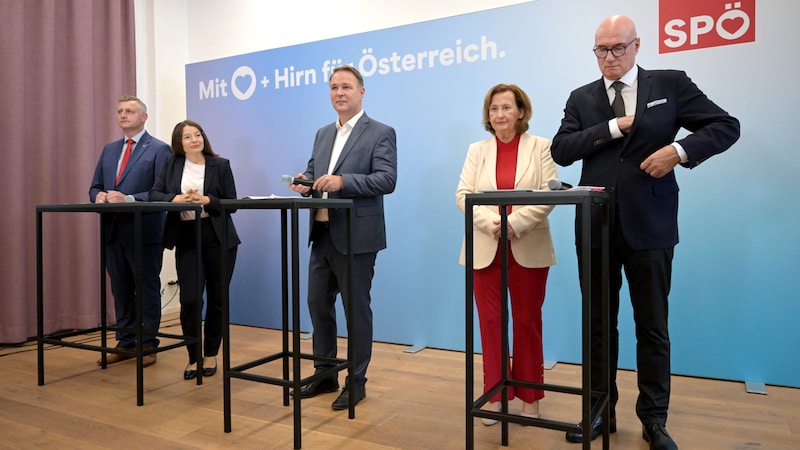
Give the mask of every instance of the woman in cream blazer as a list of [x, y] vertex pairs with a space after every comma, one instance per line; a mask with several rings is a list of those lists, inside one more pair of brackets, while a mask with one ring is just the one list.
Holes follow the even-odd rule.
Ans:
[[[484, 100], [483, 121], [485, 128], [494, 136], [469, 146], [456, 193], [457, 206], [465, 214], [465, 195], [482, 191], [515, 189], [548, 190], [547, 181], [558, 176], [551, 156], [549, 140], [526, 133], [532, 113], [531, 103], [524, 91], [515, 85], [499, 84], [490, 89]], [[542, 310], [549, 267], [556, 263], [548, 218], [552, 205], [511, 206], [508, 214], [509, 262], [509, 288], [513, 321], [513, 367], [508, 360], [510, 378], [521, 381], [543, 383]], [[484, 369], [484, 392], [490, 390], [501, 379], [500, 266], [500, 216], [498, 206], [481, 205], [473, 208], [473, 236], [474, 294], [479, 317]], [[539, 417], [539, 401], [544, 395], [543, 390], [509, 387], [509, 400], [518, 397], [524, 402], [521, 414], [530, 417]], [[490, 399], [486, 409], [499, 411], [501, 397], [499, 392]], [[466, 244], [462, 244], [460, 263], [465, 264]], [[481, 419], [486, 426], [497, 422], [491, 419]]]

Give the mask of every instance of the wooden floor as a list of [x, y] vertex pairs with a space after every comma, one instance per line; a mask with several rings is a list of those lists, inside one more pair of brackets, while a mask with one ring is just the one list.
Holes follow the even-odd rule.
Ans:
[[[189, 449], [194, 448], [289, 449], [293, 447], [292, 407], [282, 406], [282, 391], [279, 387], [238, 379], [232, 379], [232, 432], [224, 433], [221, 373], [205, 379], [202, 387], [181, 378], [187, 359], [184, 348], [159, 353], [157, 364], [144, 370], [144, 406], [136, 406], [135, 362], [127, 361], [101, 370], [95, 363], [100, 353], [56, 346], [45, 351], [45, 386], [37, 386], [36, 344], [30, 343], [23, 346], [0, 348], [0, 449]], [[348, 420], [346, 411], [334, 411], [329, 407], [337, 394], [328, 394], [302, 401], [302, 447], [308, 449], [465, 449], [464, 353], [427, 349], [414, 354], [404, 352], [406, 346], [376, 343], [368, 375], [367, 398], [356, 408], [356, 419]], [[682, 449], [800, 449], [800, 389], [768, 386], [768, 395], [746, 394], [743, 383], [673, 376], [673, 391], [668, 430]], [[578, 449], [582, 446], [565, 442], [563, 432], [510, 424], [508, 447], [501, 446], [501, 425], [486, 427], [474, 420], [475, 449]], [[647, 449], [634, 409], [636, 391], [635, 372], [619, 373], [621, 397], [617, 410], [619, 431], [610, 438], [612, 449]], [[280, 346], [280, 331], [236, 326], [231, 328], [232, 365], [274, 353]], [[579, 420], [578, 396], [548, 392], [541, 404], [542, 416], [575, 422]], [[545, 373], [546, 383], [579, 385], [581, 367], [560, 363]], [[279, 364], [261, 367], [256, 373], [280, 374]], [[162, 326], [175, 334], [176, 318], [165, 318]], [[303, 341], [303, 351], [311, 353], [311, 341]], [[311, 373], [310, 363], [304, 362], [304, 377]], [[521, 408], [518, 400], [511, 403], [511, 412]], [[592, 448], [602, 448], [599, 438]], [[475, 369], [481, 371], [478, 356]]]

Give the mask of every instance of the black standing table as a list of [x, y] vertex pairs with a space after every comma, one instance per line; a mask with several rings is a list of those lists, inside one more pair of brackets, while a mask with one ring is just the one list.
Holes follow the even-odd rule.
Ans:
[[[509, 353], [508, 332], [508, 287], [507, 205], [576, 205], [576, 212], [583, 217], [581, 233], [582, 241], [582, 282], [586, 288], [584, 292], [591, 292], [590, 287], [592, 222], [590, 218], [592, 206], [600, 207], [602, 212], [601, 235], [603, 286], [603, 309], [600, 316], [604, 325], [602, 341], [604, 368], [609, 369], [609, 339], [608, 282], [609, 268], [608, 197], [607, 193], [588, 190], [570, 190], [566, 191], [498, 191], [468, 194], [465, 201], [466, 270], [466, 449], [474, 449], [473, 417], [499, 420], [502, 424], [502, 446], [508, 446], [508, 423], [512, 422], [530, 426], [583, 433], [583, 449], [591, 449], [591, 428], [598, 416], [609, 417], [609, 376], [605, 377], [606, 385], [601, 393], [591, 389], [591, 372], [598, 369], [591, 366], [591, 301], [587, 294], [582, 295], [582, 387], [527, 382], [509, 379], [507, 364], [502, 363], [501, 381], [476, 400], [473, 400], [474, 379], [473, 240], [473, 207], [479, 205], [500, 205], [501, 223], [501, 309], [502, 337], [501, 361], [507, 361]], [[582, 396], [581, 422], [577, 424], [540, 418], [531, 418], [508, 413], [508, 391], [508, 386], [540, 389]], [[497, 391], [502, 391], [501, 412], [494, 412], [481, 409]], [[609, 447], [609, 420], [604, 420], [601, 426], [604, 450]]]
[[[282, 287], [282, 351], [232, 367], [230, 365], [230, 304], [227, 280], [223, 280], [223, 360], [224, 432], [231, 432], [231, 378], [235, 378], [275, 385], [283, 386], [283, 404], [288, 407], [290, 399], [289, 387], [293, 388], [294, 406], [293, 413], [294, 448], [301, 449], [301, 406], [300, 391], [303, 386], [346, 369], [348, 374], [348, 389], [354, 393], [354, 346], [349, 344], [353, 325], [347, 320], [348, 346], [346, 359], [322, 357], [300, 352], [300, 336], [299, 229], [298, 222], [300, 209], [322, 208], [347, 210], [347, 291], [342, 295], [346, 311], [350, 311], [352, 283], [352, 244], [351, 227], [353, 212], [351, 199], [326, 199], [306, 197], [274, 197], [267, 198], [232, 200], [221, 200], [222, 212], [247, 209], [281, 210], [281, 265]], [[302, 359], [328, 362], [334, 364], [330, 370], [301, 379], [301, 364]], [[251, 369], [278, 360], [283, 362], [282, 378], [267, 376], [246, 372]], [[227, 273], [226, 241], [222, 243], [222, 274]], [[348, 418], [353, 419], [355, 415], [354, 395], [350, 397]], [[227, 223], [223, 221], [222, 236], [227, 238]], [[292, 319], [291, 327], [288, 320], [290, 308]], [[288, 340], [291, 332], [291, 346]], [[290, 372], [289, 363], [290, 359], [292, 363]]]
[[[147, 212], [180, 211], [195, 211], [196, 245], [200, 249], [200, 218], [201, 206], [185, 203], [150, 202], [132, 202], [128, 203], [115, 203], [45, 204], [36, 206], [37, 284], [37, 332], [38, 354], [38, 386], [44, 385], [44, 344], [48, 344], [97, 351], [101, 352], [101, 367], [105, 370], [107, 352], [135, 357], [137, 362], [137, 406], [143, 405], [143, 367], [142, 362], [144, 354], [142, 346], [141, 305], [142, 298], [141, 283], [142, 213]], [[100, 326], [89, 329], [79, 330], [53, 337], [44, 335], [44, 303], [43, 236], [43, 216], [44, 212], [53, 213], [98, 213], [101, 221], [100, 234]], [[133, 214], [135, 234], [134, 240], [136, 299], [136, 330], [125, 329], [107, 324], [106, 266], [104, 221], [113, 219], [115, 214]], [[197, 343], [199, 361], [202, 361], [201, 336], [186, 336], [159, 332], [155, 336], [177, 340], [177, 343], [159, 346], [153, 353]], [[137, 339], [136, 347], [132, 349], [109, 347], [106, 334], [110, 331], [135, 332]], [[100, 331], [100, 346], [68, 341], [64, 338], [94, 333]], [[201, 268], [201, 259], [199, 251], [196, 268], [197, 272], [198, 288], [202, 287], [200, 278]], [[201, 330], [202, 317], [199, 312], [196, 318], [198, 325], [197, 329]], [[202, 371], [199, 365], [197, 384], [202, 384]]]

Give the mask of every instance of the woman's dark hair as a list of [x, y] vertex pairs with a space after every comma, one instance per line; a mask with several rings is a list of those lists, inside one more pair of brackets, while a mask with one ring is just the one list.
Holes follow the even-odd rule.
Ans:
[[186, 156], [183, 147], [183, 131], [186, 126], [191, 126], [197, 128], [204, 140], [204, 146], [202, 152], [205, 156], [218, 156], [212, 149], [211, 144], [208, 138], [200, 124], [194, 121], [186, 119], [180, 122], [174, 127], [171, 144], [173, 154], [180, 156]]

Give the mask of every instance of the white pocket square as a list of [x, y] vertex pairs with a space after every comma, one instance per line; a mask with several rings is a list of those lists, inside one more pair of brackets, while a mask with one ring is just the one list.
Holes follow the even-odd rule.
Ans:
[[662, 99], [655, 100], [648, 103], [647, 102], [646, 108], [651, 108], [651, 107], [663, 104], [667, 102], [667, 100], [666, 98], [662, 98]]

